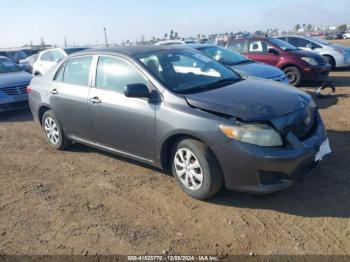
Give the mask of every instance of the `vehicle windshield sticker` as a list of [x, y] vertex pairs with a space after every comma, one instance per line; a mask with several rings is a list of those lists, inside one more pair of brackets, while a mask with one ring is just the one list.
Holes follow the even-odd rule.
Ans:
[[12, 67], [15, 65], [12, 63], [7, 61], [4, 61], [0, 63], [5, 67]]
[[200, 60], [205, 63], [208, 63], [212, 61], [212, 59], [209, 59], [211, 58], [204, 56], [206, 55], [199, 54], [195, 54], [194, 57]]

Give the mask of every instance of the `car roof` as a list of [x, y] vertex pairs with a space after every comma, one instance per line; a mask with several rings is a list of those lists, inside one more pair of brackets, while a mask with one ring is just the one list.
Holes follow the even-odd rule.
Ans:
[[140, 45], [138, 46], [127, 46], [113, 47], [99, 48], [89, 49], [73, 54], [79, 54], [102, 53], [117, 53], [132, 56], [134, 55], [143, 53], [160, 51], [165, 50], [186, 49], [187, 45], [174, 45], [168, 46], [156, 45], [158, 46], [153, 45], [149, 46], [144, 45]]
[[197, 43], [193, 44], [186, 44], [186, 46], [192, 48], [197, 49], [203, 47], [218, 47], [217, 45], [211, 44], [204, 44]]
[[287, 34], [289, 35], [284, 35], [278, 36], [275, 38], [286, 37], [293, 37], [306, 38], [304, 39], [312, 38], [304, 35], [299, 35]]

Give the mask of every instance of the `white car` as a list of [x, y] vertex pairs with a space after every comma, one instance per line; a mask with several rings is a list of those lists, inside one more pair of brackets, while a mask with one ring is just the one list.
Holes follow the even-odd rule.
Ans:
[[32, 74], [37, 76], [39, 75], [43, 75], [45, 74], [62, 59], [72, 53], [84, 50], [88, 48], [73, 47], [71, 48], [62, 48], [48, 49], [39, 53], [39, 55], [36, 61], [35, 62], [34, 61]]
[[299, 48], [304, 50], [317, 52], [323, 56], [327, 62], [331, 65], [332, 69], [340, 67], [346, 67], [350, 66], [350, 48], [346, 46], [335, 44], [322, 39], [310, 37], [295, 35], [290, 35], [286, 36], [277, 37]]
[[347, 32], [343, 34], [343, 39], [350, 39], [350, 32]]

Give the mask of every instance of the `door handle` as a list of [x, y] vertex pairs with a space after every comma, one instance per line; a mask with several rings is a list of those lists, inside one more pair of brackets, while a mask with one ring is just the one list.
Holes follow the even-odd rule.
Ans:
[[58, 94], [58, 90], [56, 89], [52, 89], [50, 92], [51, 94], [56, 95]]
[[96, 96], [92, 98], [88, 98], [90, 99], [88, 100], [94, 104], [100, 104], [101, 103], [101, 99], [100, 101], [99, 97], [96, 97]]

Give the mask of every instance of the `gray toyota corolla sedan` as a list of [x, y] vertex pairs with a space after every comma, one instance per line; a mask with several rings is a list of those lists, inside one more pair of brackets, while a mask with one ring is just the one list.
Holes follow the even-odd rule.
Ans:
[[326, 132], [318, 111], [311, 97], [305, 93], [281, 83], [267, 80], [244, 78], [212, 59], [191, 48], [155, 46], [151, 47], [122, 47], [115, 49], [96, 49], [77, 53], [63, 60], [45, 76], [34, 77], [28, 90], [30, 107], [34, 117], [41, 125], [48, 143], [55, 149], [64, 149], [74, 141], [144, 162], [171, 171], [182, 190], [197, 199], [206, 199], [224, 187], [228, 189], [254, 193], [269, 193], [287, 188], [309, 173], [315, 166], [330, 150]]

